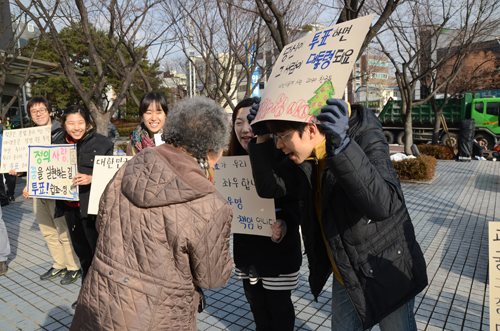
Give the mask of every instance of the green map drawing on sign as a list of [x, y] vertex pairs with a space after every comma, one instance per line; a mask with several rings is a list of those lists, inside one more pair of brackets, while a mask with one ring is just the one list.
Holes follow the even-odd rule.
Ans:
[[322, 107], [326, 105], [326, 100], [333, 97], [334, 93], [334, 88], [332, 83], [329, 79], [319, 87], [315, 92], [315, 96], [310, 99], [308, 103], [310, 110], [309, 115], [316, 116], [320, 114]]

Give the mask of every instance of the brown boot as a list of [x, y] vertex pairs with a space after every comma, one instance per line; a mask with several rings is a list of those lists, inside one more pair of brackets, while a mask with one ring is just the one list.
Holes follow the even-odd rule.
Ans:
[[0, 261], [0, 276], [6, 274], [8, 270], [8, 267], [6, 261]]

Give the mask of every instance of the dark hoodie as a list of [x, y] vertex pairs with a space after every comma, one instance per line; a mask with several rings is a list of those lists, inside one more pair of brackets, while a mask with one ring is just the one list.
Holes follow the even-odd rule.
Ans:
[[52, 122], [51, 133], [51, 143], [54, 144], [64, 144], [66, 143], [64, 139], [64, 133], [62, 128], [59, 122], [55, 120]]

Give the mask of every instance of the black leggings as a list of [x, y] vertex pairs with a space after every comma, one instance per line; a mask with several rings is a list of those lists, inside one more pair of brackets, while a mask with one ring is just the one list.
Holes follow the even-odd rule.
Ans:
[[295, 316], [294, 307], [291, 298], [291, 290], [268, 290], [263, 287], [261, 279], [257, 284], [251, 285], [249, 279], [244, 279], [243, 282], [245, 294], [251, 308], [256, 326], [256, 331], [294, 331], [294, 326]]
[[81, 216], [79, 207], [72, 208], [67, 208], [64, 212], [65, 217], [68, 227], [73, 247], [80, 261], [82, 269], [82, 283], [91, 265], [93, 257], [94, 256], [97, 242], [98, 234], [95, 227], [95, 216], [90, 216], [83, 218]]

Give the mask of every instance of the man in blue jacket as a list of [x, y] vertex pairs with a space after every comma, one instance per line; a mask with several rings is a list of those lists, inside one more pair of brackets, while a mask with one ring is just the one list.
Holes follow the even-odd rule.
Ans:
[[[378, 323], [382, 331], [417, 330], [413, 309], [415, 296], [427, 286], [426, 264], [421, 250], [415, 238], [414, 229], [404, 199], [398, 177], [392, 165], [388, 148], [380, 122], [372, 112], [358, 105], [351, 106], [342, 100], [329, 99], [314, 123], [277, 120], [259, 122], [252, 125], [256, 138], [249, 145], [253, 174], [259, 196], [266, 198], [276, 198], [298, 190], [300, 194], [301, 225], [310, 271], [309, 281], [312, 292], [316, 299], [333, 271], [334, 277], [332, 288], [332, 330], [364, 330]], [[272, 158], [273, 142], [268, 133], [273, 133], [275, 146], [289, 156], [279, 164]], [[253, 120], [257, 113], [253, 108], [248, 120]]]

